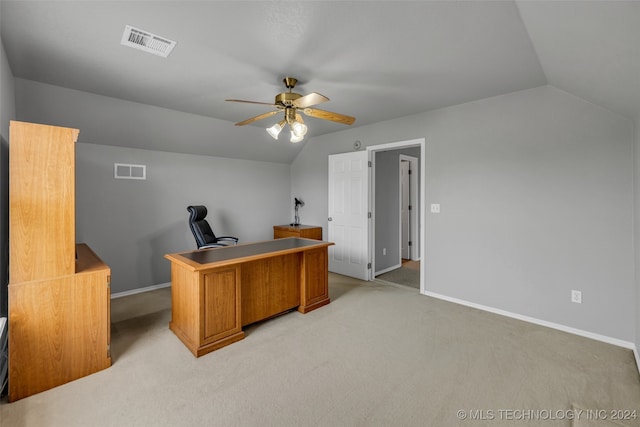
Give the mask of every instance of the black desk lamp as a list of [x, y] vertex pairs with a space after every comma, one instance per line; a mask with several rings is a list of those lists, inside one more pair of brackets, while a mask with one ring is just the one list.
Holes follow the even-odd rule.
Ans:
[[300, 199], [296, 197], [295, 199], [294, 197], [295, 203], [294, 211], [295, 211], [294, 221], [291, 225], [295, 226], [299, 226], [300, 224], [300, 220], [298, 212], [300, 206], [304, 206], [304, 202]]

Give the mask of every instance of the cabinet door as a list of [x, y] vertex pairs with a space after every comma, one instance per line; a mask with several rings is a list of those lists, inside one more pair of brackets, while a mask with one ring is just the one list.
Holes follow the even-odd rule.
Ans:
[[9, 400], [14, 401], [88, 375], [111, 366], [109, 351], [109, 316], [105, 300], [109, 294], [108, 281], [109, 269], [89, 273], [72, 275], [52, 279], [9, 285], [9, 328]]
[[10, 228], [10, 283], [17, 283], [67, 275], [75, 273], [75, 144], [79, 131], [74, 129], [12, 121], [10, 125], [10, 188], [9, 192], [10, 208], [9, 214]]

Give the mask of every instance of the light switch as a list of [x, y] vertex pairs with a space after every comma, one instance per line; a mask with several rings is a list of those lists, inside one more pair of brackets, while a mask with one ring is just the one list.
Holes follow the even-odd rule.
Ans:
[[440, 213], [440, 204], [431, 204], [431, 213]]

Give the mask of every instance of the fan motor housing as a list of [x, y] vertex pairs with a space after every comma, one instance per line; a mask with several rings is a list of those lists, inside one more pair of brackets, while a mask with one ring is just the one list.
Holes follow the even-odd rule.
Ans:
[[280, 104], [286, 106], [291, 106], [293, 101], [301, 97], [301, 95], [296, 93], [287, 92], [285, 93], [281, 93], [275, 96], [275, 104]]

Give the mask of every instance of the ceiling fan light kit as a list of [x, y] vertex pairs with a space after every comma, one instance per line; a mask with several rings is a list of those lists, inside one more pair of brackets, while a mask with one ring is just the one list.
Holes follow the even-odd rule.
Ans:
[[307, 116], [350, 125], [356, 121], [354, 117], [322, 110], [308, 108], [314, 105], [329, 101], [329, 98], [315, 92], [303, 96], [292, 91], [298, 80], [291, 77], [286, 77], [282, 80], [289, 91], [277, 94], [273, 104], [261, 102], [232, 99], [228, 99], [225, 101], [269, 105], [277, 109], [237, 123], [236, 126], [242, 126], [269, 117], [281, 111], [284, 111], [284, 119], [266, 129], [267, 133], [272, 137], [277, 140], [280, 133], [287, 123], [291, 131], [290, 142], [295, 143], [302, 141], [304, 137], [308, 132], [308, 128], [298, 111], [299, 110]]
[[291, 132], [290, 142], [292, 143], [296, 143], [302, 141], [304, 138], [304, 136], [298, 136], [293, 132]]
[[266, 129], [270, 136], [277, 140], [279, 134], [282, 130], [285, 124], [285, 120], [283, 120], [278, 123], [277, 123]]
[[302, 122], [300, 117], [298, 115], [298, 119], [291, 124], [290, 124], [292, 132], [297, 136], [304, 137], [308, 131], [308, 127]]

